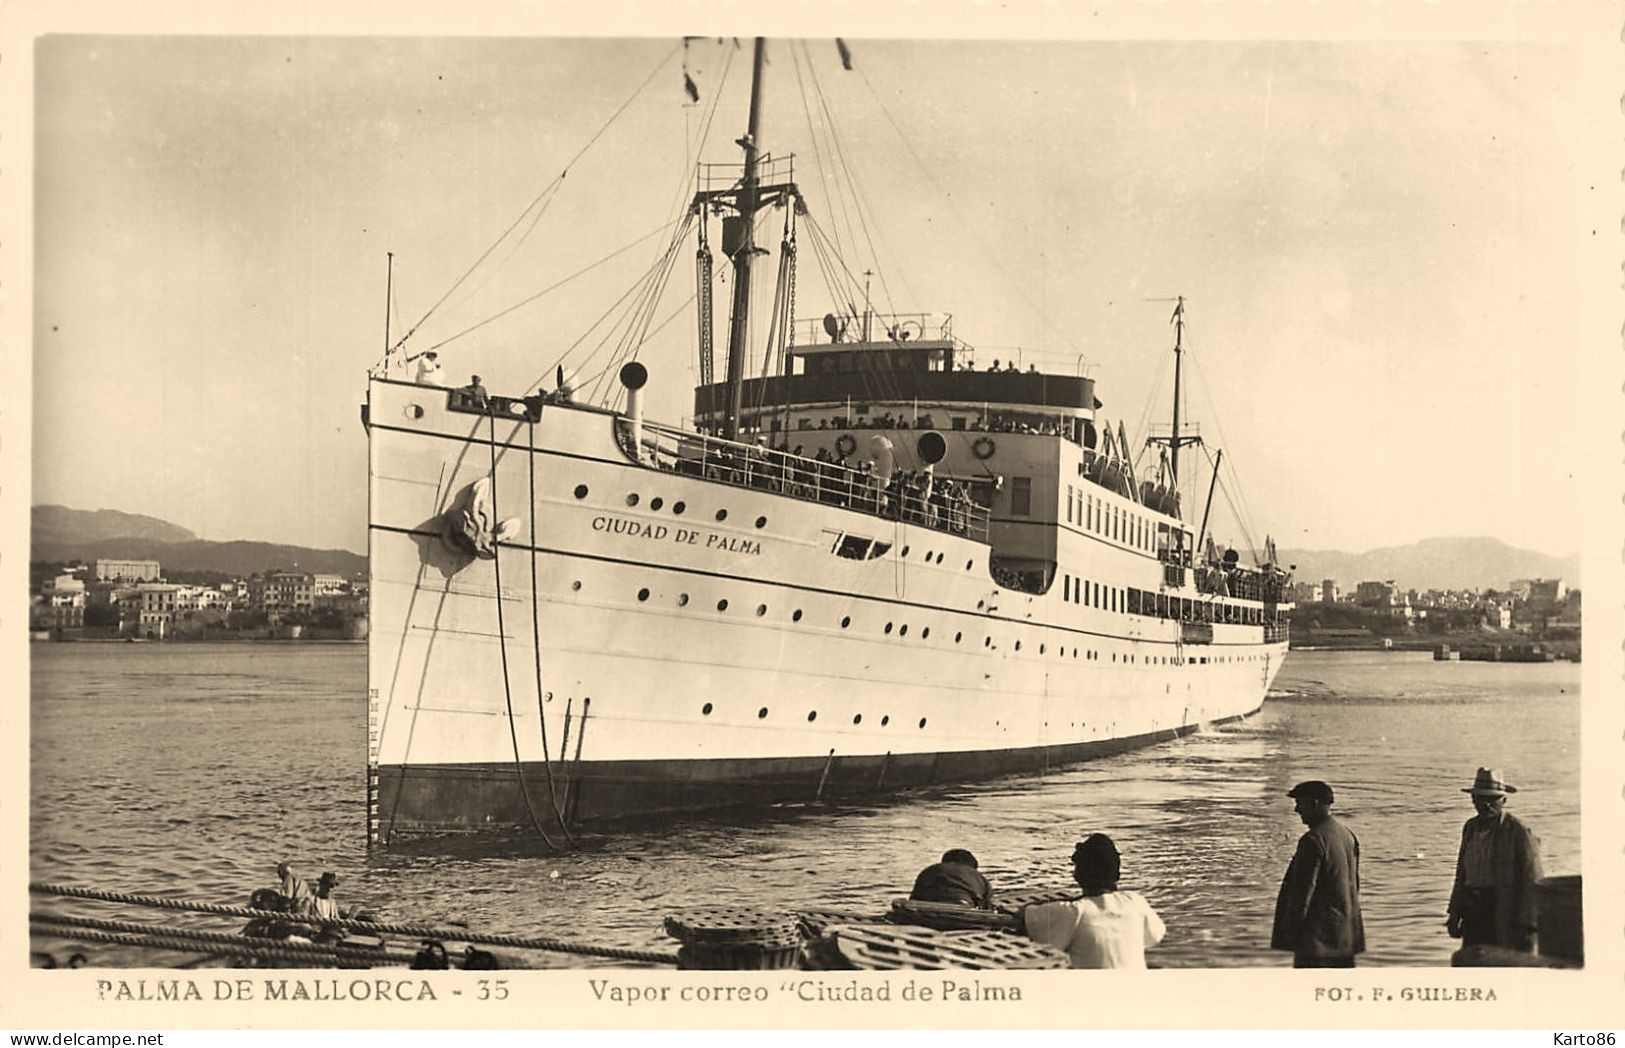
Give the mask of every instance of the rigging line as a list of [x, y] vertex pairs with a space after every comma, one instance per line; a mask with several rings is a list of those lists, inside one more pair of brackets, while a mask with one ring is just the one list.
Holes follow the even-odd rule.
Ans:
[[[503, 619], [503, 600], [500, 569], [501, 542], [495, 535], [498, 502], [497, 496], [496, 443], [494, 427], [495, 414], [487, 413], [488, 426], [491, 491], [491, 504], [494, 552], [493, 565], [499, 646], [508, 723], [513, 748], [516, 772], [521, 794], [533, 826], [550, 849], [557, 847], [541, 825], [530, 797], [524, 774], [517, 734], [508, 669], [505, 629]], [[534, 516], [534, 502], [531, 515]]]
[[510, 246], [500, 259], [486, 269], [482, 277], [468, 288], [465, 294], [449, 307], [454, 311], [470, 300], [483, 288], [488, 284], [495, 274], [512, 260], [538, 225], [545, 214], [557, 197], [562, 184], [559, 180], [555, 180], [541, 195], [545, 198], [535, 210], [518, 236], [510, 239]]
[[539, 598], [536, 581], [537, 575], [536, 493], [535, 488], [535, 419], [527, 417], [529, 495], [530, 511], [530, 570], [533, 646], [538, 719], [550, 804], [567, 840], [573, 846], [575, 842], [560, 806], [551, 759], [544, 707], [542, 664], [539, 624]]
[[[1221, 446], [1229, 447], [1230, 445], [1212, 398], [1208, 391], [1211, 385], [1200, 362], [1200, 354], [1191, 354], [1191, 361], [1199, 379], [1203, 399], [1207, 405], [1207, 409], [1213, 421], [1214, 428], [1219, 438]], [[1240, 512], [1245, 514], [1250, 523], [1253, 519], [1240, 479], [1240, 474], [1234, 464], [1235, 455], [1232, 455], [1230, 468], [1235, 484], [1235, 497], [1240, 503]]]
[[622, 304], [636, 292], [641, 282], [635, 283], [613, 302], [582, 333], [553, 363], [543, 375], [534, 380], [528, 389], [537, 389], [575, 350], [579, 348], [596, 329], [621, 308]]
[[[548, 375], [581, 346], [594, 331], [608, 319], [619, 312], [628, 299], [640, 301], [659, 263], [647, 271], [596, 319], [575, 342], [571, 344], [549, 370]], [[629, 314], [622, 314], [623, 320], [618, 320], [610, 326], [592, 351], [580, 364], [585, 365], [598, 355], [614, 335], [615, 331]], [[685, 231], [689, 219], [685, 217], [681, 224]], [[680, 243], [682, 239], [681, 235], [674, 237], [674, 242]], [[537, 385], [546, 378], [546, 374], [537, 380]]]
[[[827, 181], [816, 127], [808, 103], [806, 87], [802, 77], [801, 58], [793, 44], [789, 49], [795, 74], [799, 98], [808, 130], [813, 169], [818, 179], [819, 190], [824, 200], [829, 201], [832, 208], [839, 205], [839, 201], [831, 191]], [[809, 54], [808, 61], [812, 61]]]
[[508, 315], [569, 283], [632, 249], [644, 241], [664, 231], [675, 224], [675, 220], [653, 229], [630, 242], [569, 275], [486, 318], [432, 345], [429, 349], [438, 349]]
[[557, 176], [522, 210], [520, 214], [453, 284], [396, 343], [392, 351], [405, 343], [415, 332], [468, 278], [524, 220], [527, 215], [567, 176], [568, 172], [586, 153], [621, 115], [681, 48], [680, 42], [658, 63], [643, 82], [592, 136], [588, 141], [567, 163]]
[[[881, 280], [882, 291], [890, 313], [898, 312], [896, 301], [889, 287], [888, 267], [881, 264], [880, 246], [886, 246], [891, 257], [897, 257], [886, 244], [883, 232], [871, 235], [869, 218], [873, 218], [876, 229], [880, 228], [879, 219], [856, 172], [855, 164], [848, 164], [847, 154], [835, 129], [833, 114], [829, 114], [830, 135], [837, 148], [837, 157], [851, 184], [855, 205], [869, 250]], [[905, 271], [899, 266], [898, 275], [904, 292], [909, 298], [918, 300], [908, 284]], [[819, 95], [820, 102], [828, 113], [827, 101], [814, 71], [813, 79]], [[881, 245], [875, 244], [877, 236]]]
[[[847, 207], [847, 194], [843, 183], [836, 181], [832, 191], [826, 184], [824, 191], [832, 203], [832, 217], [845, 225], [848, 237], [856, 248], [857, 239]], [[822, 153], [828, 153], [832, 160], [832, 174], [838, 173], [838, 159], [835, 155], [835, 142], [827, 107], [820, 105], [819, 110], [824, 118], [822, 124], [814, 125], [809, 114], [809, 129], [815, 140], [821, 137], [827, 139], [829, 144], [817, 156], [821, 176], [823, 162]], [[821, 93], [816, 78], [814, 61], [804, 45], [803, 50], [806, 63], [807, 78], [813, 85], [812, 95], [821, 99]], [[803, 107], [807, 107], [807, 92], [800, 79], [800, 65], [797, 64], [798, 88], [803, 94]], [[838, 250], [842, 247], [839, 226], [833, 232]]]
[[922, 159], [898, 123], [869, 83], [862, 66], [856, 66], [857, 70], [875, 98], [877, 106], [897, 134], [898, 139], [933, 187], [959, 220], [959, 225], [982, 249], [1037, 317], [1048, 327], [1074, 352], [1082, 352], [1081, 348], [1030, 298], [1023, 283], [1012, 276], [997, 254], [966, 219], [954, 202], [952, 195], [938, 182], [931, 169]]
[[[668, 325], [672, 321], [686, 312], [689, 305], [693, 303], [698, 296], [691, 294], [688, 298], [670, 313], [657, 325], [650, 329], [644, 341], [651, 339]], [[624, 397], [624, 388], [616, 393], [614, 401], [617, 411]], [[633, 349], [630, 359], [636, 360], [641, 349], [641, 345]]]
[[[616, 339], [615, 347], [611, 352], [611, 364], [605, 375], [617, 370], [644, 338], [648, 324], [663, 295], [686, 236], [674, 239], [665, 256], [644, 281], [638, 300], [625, 316], [625, 332]], [[594, 385], [587, 399], [596, 403], [600, 397], [616, 396], [613, 387], [605, 394], [601, 380]], [[588, 360], [608, 345], [614, 330], [608, 333]]]
[[866, 203], [866, 197], [853, 165], [849, 163], [831, 111], [814, 67], [809, 62], [809, 74], [821, 109], [828, 125], [830, 138], [835, 147], [835, 156], [852, 194], [854, 206], [869, 254], [881, 279], [882, 290], [889, 306], [895, 311], [884, 268], [880, 264], [880, 257], [866, 217], [872, 210]]

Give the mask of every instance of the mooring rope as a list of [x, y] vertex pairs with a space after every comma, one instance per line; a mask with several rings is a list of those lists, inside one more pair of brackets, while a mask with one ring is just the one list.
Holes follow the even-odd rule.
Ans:
[[[327, 960], [409, 962], [416, 958], [416, 952], [341, 943], [330, 944], [261, 940], [235, 933], [213, 932], [199, 929], [161, 928], [143, 923], [37, 913], [29, 913], [30, 925], [42, 924], [74, 929], [88, 929], [103, 932], [154, 937], [189, 943], [189, 950], [196, 953], [201, 946], [224, 946], [235, 952], [257, 952], [262, 948], [285, 951], [302, 956], [319, 956]], [[81, 933], [64, 931], [58, 934], [65, 938], [79, 938]]]
[[526, 937], [479, 932], [469, 929], [347, 919], [336, 922], [325, 922], [309, 916], [191, 900], [33, 882], [29, 887], [31, 892], [67, 897], [237, 917], [261, 918], [308, 923], [332, 924], [356, 930], [412, 936], [421, 939], [455, 941], [664, 964], [676, 964], [676, 953], [595, 946], [544, 937]]
[[[195, 954], [200, 952], [215, 957], [243, 958], [252, 957], [257, 960], [310, 961], [314, 959], [333, 960], [333, 954], [312, 954], [306, 944], [273, 943], [243, 947], [239, 946], [224, 948], [208, 946], [168, 933], [135, 934], [84, 930], [64, 931], [53, 933], [78, 942], [123, 945]], [[390, 965], [409, 962], [415, 958], [415, 954], [386, 957], [374, 954], [372, 960], [387, 961]], [[363, 957], [356, 955], [354, 960], [363, 961]], [[352, 956], [346, 955], [344, 959], [347, 963]], [[358, 967], [373, 967], [369, 963]]]

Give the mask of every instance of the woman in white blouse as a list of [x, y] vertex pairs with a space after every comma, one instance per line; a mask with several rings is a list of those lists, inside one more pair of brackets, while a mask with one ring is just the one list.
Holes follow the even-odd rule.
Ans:
[[1140, 893], [1116, 889], [1120, 876], [1120, 856], [1110, 837], [1098, 833], [1077, 844], [1072, 858], [1074, 878], [1083, 891], [1082, 899], [1035, 904], [1022, 910], [1026, 933], [1034, 941], [1055, 946], [1068, 952], [1072, 968], [1146, 968], [1145, 950], [1161, 941], [1167, 929]]

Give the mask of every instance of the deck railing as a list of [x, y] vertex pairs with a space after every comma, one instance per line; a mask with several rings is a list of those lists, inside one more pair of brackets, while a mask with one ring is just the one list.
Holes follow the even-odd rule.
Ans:
[[928, 497], [920, 483], [903, 483], [900, 475], [884, 490], [874, 474], [835, 463], [681, 430], [646, 421], [641, 423], [641, 448], [633, 449], [631, 421], [619, 418], [615, 430], [621, 449], [628, 457], [650, 467], [726, 484], [776, 493], [807, 501], [848, 508], [889, 520], [897, 520], [986, 542], [990, 510], [973, 500], [965, 486], [948, 478], [935, 478]]

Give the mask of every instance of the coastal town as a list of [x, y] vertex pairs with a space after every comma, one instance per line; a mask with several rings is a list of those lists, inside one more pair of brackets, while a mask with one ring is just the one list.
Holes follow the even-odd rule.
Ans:
[[[290, 568], [228, 578], [217, 572], [180, 572], [167, 576], [158, 560], [99, 559], [88, 563], [34, 563], [31, 590], [30, 628], [35, 639], [62, 640], [120, 638], [147, 640], [258, 639], [364, 639], [367, 634], [368, 595], [366, 579]], [[1293, 647], [1435, 647], [1440, 643], [1496, 640], [1548, 646], [1556, 656], [1578, 658], [1582, 608], [1581, 591], [1559, 578], [1512, 579], [1504, 588], [1407, 590], [1393, 580], [1362, 581], [1346, 591], [1335, 578], [1293, 584]]]
[[111, 639], [148, 640], [269, 639], [361, 640], [367, 636], [368, 591], [366, 579], [289, 569], [267, 571], [243, 577], [227, 577], [215, 572], [185, 572], [168, 578], [158, 560], [98, 559], [91, 563], [33, 564], [30, 597], [30, 628], [33, 639], [70, 640]]

